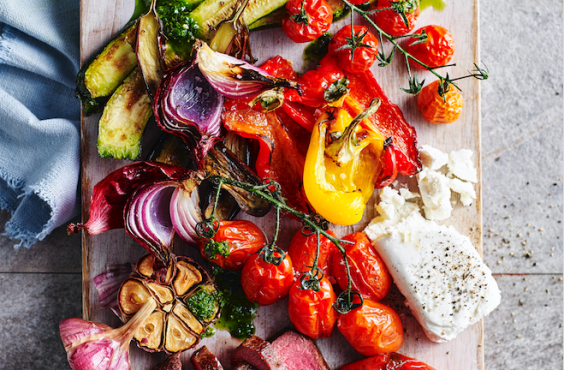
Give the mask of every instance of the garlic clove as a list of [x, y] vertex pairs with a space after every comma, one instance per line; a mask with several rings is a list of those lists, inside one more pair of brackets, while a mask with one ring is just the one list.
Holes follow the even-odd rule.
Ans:
[[134, 314], [140, 310], [146, 302], [153, 298], [149, 290], [145, 287], [143, 283], [138, 280], [134, 279], [129, 279], [124, 282], [120, 290], [119, 295], [119, 302], [120, 308], [125, 314], [130, 315]]

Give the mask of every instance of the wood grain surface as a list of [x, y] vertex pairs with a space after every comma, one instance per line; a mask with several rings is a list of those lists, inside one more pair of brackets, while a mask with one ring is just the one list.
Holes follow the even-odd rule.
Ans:
[[[464, 101], [463, 113], [457, 122], [447, 125], [431, 125], [423, 120], [416, 106], [416, 99], [398, 89], [408, 85], [406, 68], [401, 55], [397, 53], [394, 62], [385, 68], [372, 67], [376, 78], [392, 102], [398, 104], [409, 122], [417, 128], [418, 144], [428, 144], [447, 152], [463, 148], [472, 149], [476, 153], [474, 157], [480, 180], [480, 90], [478, 80], [467, 79], [460, 82]], [[448, 343], [436, 344], [427, 339], [418, 323], [403, 305], [403, 297], [395, 290], [384, 301], [399, 311], [405, 330], [405, 342], [400, 352], [419, 359], [438, 369], [483, 370], [483, 321], [476, 324]], [[121, 324], [112, 312], [100, 310], [97, 294], [92, 281], [93, 277], [115, 264], [135, 261], [147, 252], [120, 229], [92, 237], [83, 235], [83, 318], [116, 326]], [[451, 2], [443, 12], [435, 12], [432, 8], [423, 11], [418, 21], [418, 27], [430, 24], [440, 25], [452, 32], [456, 45], [454, 60], [458, 65], [447, 69], [452, 76], [459, 76], [472, 69], [474, 61], [479, 61], [478, 28], [478, 0]], [[133, 12], [133, 0], [81, 0], [81, 63], [85, 62], [122, 28]], [[110, 172], [129, 162], [99, 158], [96, 148], [98, 114], [82, 118], [82, 220], [87, 220], [93, 186]], [[304, 45], [291, 43], [279, 28], [252, 33], [253, 55], [259, 58], [259, 63], [276, 54], [292, 60], [297, 71], [302, 71], [302, 52]], [[447, 224], [454, 225], [459, 232], [470, 237], [477, 249], [482, 252], [481, 193], [481, 181], [476, 185], [477, 201], [470, 207], [457, 206]], [[257, 334], [266, 339], [291, 327], [286, 310], [287, 300], [271, 306], [261, 307], [256, 320]], [[331, 338], [321, 339], [317, 343], [332, 369], [361, 358], [336, 329]], [[230, 352], [241, 342], [231, 338], [227, 332], [218, 330], [215, 336], [202, 341], [228, 368]], [[138, 370], [150, 369], [166, 357], [162, 354], [148, 354], [132, 343], [131, 354], [132, 368]], [[353, 226], [333, 228], [339, 236], [362, 229], [374, 215], [374, 196], [361, 223]], [[283, 220], [280, 243], [285, 248], [299, 226], [296, 221]], [[148, 151], [158, 128], [150, 121], [143, 143], [144, 154]], [[274, 219], [270, 216], [254, 220], [268, 235], [272, 235]], [[198, 254], [176, 238], [174, 252], [199, 258]], [[188, 361], [191, 351], [182, 354], [184, 368], [192, 368]], [[417, 72], [429, 82], [434, 80], [430, 73]], [[414, 179], [403, 178], [412, 189], [416, 186]], [[339, 22], [332, 30], [341, 26], [348, 19]]]

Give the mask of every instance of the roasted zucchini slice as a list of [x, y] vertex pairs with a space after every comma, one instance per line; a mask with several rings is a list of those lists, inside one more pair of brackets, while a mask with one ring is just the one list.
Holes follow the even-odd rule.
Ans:
[[115, 38], [92, 60], [88, 63], [85, 63], [77, 75], [77, 80], [76, 95], [82, 100], [85, 114], [88, 115], [101, 111], [108, 98], [118, 87], [137, 65], [137, 58], [134, 50], [137, 33], [138, 22], [134, 22]]
[[135, 68], [120, 87], [115, 92], [110, 99], [104, 109], [104, 112], [99, 122], [99, 132], [97, 146], [99, 155], [103, 157], [111, 157], [121, 159], [129, 159], [133, 160], [139, 156], [141, 148], [141, 139], [146, 125], [152, 114], [151, 102], [146, 90], [142, 74], [138, 68]]

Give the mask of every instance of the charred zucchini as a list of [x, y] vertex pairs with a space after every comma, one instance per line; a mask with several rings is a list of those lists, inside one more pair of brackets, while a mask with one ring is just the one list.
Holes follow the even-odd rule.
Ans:
[[[288, 17], [287, 11], [284, 6], [287, 1], [279, 1], [283, 4], [278, 8], [267, 14], [259, 18], [252, 20], [251, 17], [244, 19], [248, 22], [250, 30], [257, 30], [275, 27], [279, 27], [283, 18]], [[327, 0], [327, 2], [331, 8], [333, 13], [333, 22], [334, 22], [343, 18], [347, 15], [350, 10], [342, 0]], [[255, 0], [255, 3], [266, 1], [264, 0]]]
[[117, 89], [108, 102], [99, 123], [99, 132], [97, 145], [100, 156], [105, 157], [111, 157], [121, 159], [134, 159], [138, 157], [141, 147], [141, 138], [147, 122], [152, 114], [151, 102], [146, 91], [142, 75], [139, 69], [135, 68], [120, 87]]
[[244, 19], [247, 25], [249, 25], [255, 22], [259, 19], [269, 15], [279, 9], [284, 8], [288, 0], [250, 0], [243, 14]]
[[288, 17], [288, 14], [284, 6], [283, 7], [257, 20], [249, 25], [249, 30], [257, 30], [269, 28], [276, 27], [280, 26], [282, 19]]
[[136, 49], [136, 53], [139, 67], [141, 72], [149, 95], [152, 100], [161, 80], [164, 69], [161, 62], [158, 44], [158, 33], [160, 28], [160, 24], [157, 16], [152, 9], [151, 11], [139, 19]]
[[134, 50], [137, 32], [137, 22], [129, 26], [119, 35], [108, 44], [90, 63], [86, 63], [79, 72], [77, 76], [77, 82], [76, 95], [82, 100], [85, 114], [89, 115], [100, 111], [107, 99], [118, 87], [137, 65], [136, 55]]

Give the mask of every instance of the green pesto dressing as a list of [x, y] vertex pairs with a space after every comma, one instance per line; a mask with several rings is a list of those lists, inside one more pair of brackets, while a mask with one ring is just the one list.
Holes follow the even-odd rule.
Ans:
[[233, 337], [242, 340], [255, 333], [256, 329], [253, 323], [253, 321], [256, 316], [259, 305], [251, 302], [246, 298], [240, 282], [241, 276], [241, 272], [227, 271], [221, 271], [216, 274], [215, 281], [222, 294], [224, 300], [224, 304], [219, 321], [214, 326], [218, 329], [223, 329], [228, 330]]
[[447, 4], [445, 0], [421, 0], [420, 2], [420, 6], [421, 10], [424, 10], [429, 7], [432, 6], [434, 10], [438, 11], [442, 11], [446, 8]]
[[326, 32], [321, 36], [315, 40], [309, 43], [305, 48], [303, 52], [304, 69], [310, 69], [315, 68], [321, 59], [328, 53], [328, 49], [332, 36], [331, 34]]

